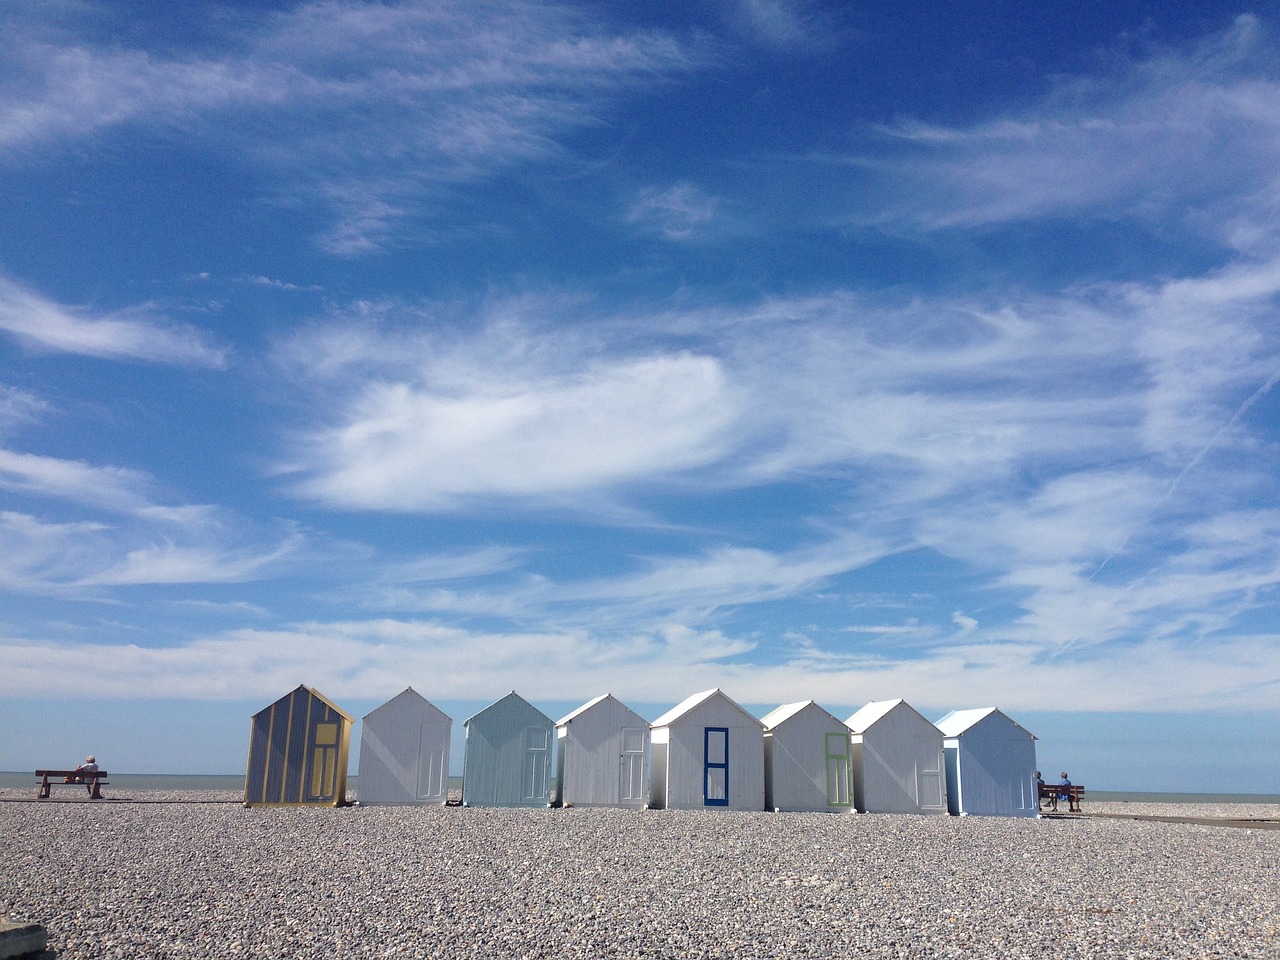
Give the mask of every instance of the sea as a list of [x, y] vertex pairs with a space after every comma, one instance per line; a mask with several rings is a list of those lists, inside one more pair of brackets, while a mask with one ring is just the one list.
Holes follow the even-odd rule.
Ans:
[[[144, 791], [149, 790], [178, 791], [214, 790], [243, 792], [245, 784], [245, 775], [116, 774], [110, 772], [110, 782], [116, 790]], [[0, 771], [0, 788], [34, 788], [36, 779], [31, 772]], [[449, 788], [461, 788], [463, 782], [461, 777], [449, 777]], [[359, 776], [347, 776], [348, 789], [358, 788]]]
[[[153, 790], [174, 791], [191, 790], [244, 791], [244, 775], [112, 774], [109, 780], [115, 789], [139, 791]], [[1088, 789], [1085, 799], [1097, 802], [1123, 802], [1221, 804], [1227, 803], [1280, 804], [1280, 794], [1200, 793], [1181, 793], [1146, 791], [1112, 791]], [[31, 772], [0, 771], [0, 788], [34, 788], [35, 780]], [[449, 777], [450, 789], [462, 789], [462, 777]], [[358, 790], [359, 776], [349, 776], [347, 780], [348, 788]]]

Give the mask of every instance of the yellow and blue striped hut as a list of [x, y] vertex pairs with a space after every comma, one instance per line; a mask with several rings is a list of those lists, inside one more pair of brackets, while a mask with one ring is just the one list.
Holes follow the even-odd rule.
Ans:
[[350, 736], [354, 719], [318, 692], [302, 685], [253, 716], [245, 788], [245, 805], [302, 805], [339, 806], [344, 803]]

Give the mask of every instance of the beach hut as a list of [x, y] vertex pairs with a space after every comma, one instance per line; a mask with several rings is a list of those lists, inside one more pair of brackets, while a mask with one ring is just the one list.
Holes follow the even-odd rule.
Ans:
[[994, 707], [953, 711], [936, 723], [943, 736], [947, 789], [948, 811], [955, 815], [993, 815], [1033, 817], [1038, 815], [1038, 792], [1033, 781], [1036, 768], [1035, 736]]
[[845, 721], [852, 744], [855, 807], [861, 812], [941, 814], [947, 813], [942, 732], [902, 699], [869, 702]]
[[649, 726], [647, 721], [609, 693], [589, 701], [560, 720], [556, 725], [557, 805], [633, 807], [642, 808], [647, 798], [647, 757], [649, 741]]
[[813, 811], [848, 812], [853, 810], [851, 788], [851, 747], [848, 727], [812, 700], [782, 705], [764, 717], [765, 808], [780, 811]]
[[764, 810], [764, 725], [717, 688], [692, 695], [651, 724], [650, 807], [671, 809]]
[[350, 735], [354, 719], [318, 692], [302, 685], [253, 716], [245, 785], [245, 805], [305, 805], [338, 806], [344, 804]]
[[552, 745], [554, 725], [552, 721], [513, 691], [465, 721], [465, 746], [463, 792], [463, 806], [512, 807], [546, 806], [549, 802]]
[[362, 718], [359, 759], [359, 799], [362, 804], [443, 804], [447, 802], [449, 761], [452, 720], [410, 687]]

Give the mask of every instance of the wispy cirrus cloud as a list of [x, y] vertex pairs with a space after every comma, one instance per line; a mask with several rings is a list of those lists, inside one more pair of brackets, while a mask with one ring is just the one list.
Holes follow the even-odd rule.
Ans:
[[206, 334], [196, 328], [168, 321], [153, 307], [146, 305], [118, 311], [98, 312], [57, 303], [7, 278], [0, 276], [0, 329], [14, 335], [33, 349], [118, 360], [132, 360], [220, 369], [226, 366], [228, 350], [211, 344]]
[[724, 218], [720, 200], [692, 184], [680, 182], [665, 188], [646, 188], [639, 193], [627, 212], [627, 222], [644, 231], [656, 233], [669, 240], [685, 241], [701, 239], [724, 228]]
[[610, 97], [630, 87], [648, 85], [699, 67], [707, 59], [691, 44], [659, 31], [611, 31], [570, 7], [510, 0], [481, 7], [459, 2], [412, 2], [390, 5], [324, 0], [265, 15], [224, 38], [220, 47], [180, 56], [96, 46], [91, 35], [40, 36], [24, 46], [0, 77], [8, 107], [0, 111], [0, 148], [15, 160], [54, 143], [98, 136], [125, 125], [182, 130], [185, 137], [241, 147], [275, 180], [269, 192], [328, 208], [332, 221], [319, 239], [333, 253], [352, 256], [377, 248], [404, 218], [422, 207], [440, 187], [483, 178], [519, 162], [555, 156], [563, 133], [597, 122]]
[[[724, 546], [632, 555], [629, 567], [603, 576], [546, 575], [532, 554], [502, 553], [511, 565], [460, 585], [402, 582], [377, 594], [397, 609], [445, 618], [489, 615], [538, 629], [574, 623], [585, 631], [646, 633], [673, 621], [695, 630], [719, 629], [729, 611], [831, 593], [831, 602], [856, 610], [859, 572], [902, 552], [922, 548], [965, 565], [1006, 612], [991, 626], [982, 610], [939, 601], [936, 619], [922, 623], [915, 611], [896, 624], [872, 603], [871, 622], [910, 629], [881, 639], [881, 647], [941, 651], [957, 637], [1023, 649], [1029, 677], [1042, 656], [1072, 662], [1097, 645], [1132, 647], [1144, 637], [1167, 644], [1175, 660], [1261, 603], [1279, 582], [1276, 550], [1263, 532], [1275, 524], [1265, 510], [1238, 524], [1219, 523], [1240, 488], [1275, 489], [1265, 466], [1242, 470], [1240, 461], [1260, 440], [1251, 421], [1280, 361], [1269, 318], [1280, 293], [1274, 263], [1257, 263], [1159, 283], [1102, 285], [1059, 292], [894, 302], [845, 293], [648, 314], [600, 310], [584, 299], [525, 297], [478, 307], [481, 321], [472, 334], [423, 332], [419, 308], [361, 309], [297, 335], [276, 357], [293, 385], [317, 397], [315, 424], [292, 449], [295, 491], [335, 508], [437, 513], [552, 505], [600, 520], [607, 504], [631, 505], [662, 489], [695, 499], [794, 482], [809, 490], [791, 523], [792, 546], [748, 547], [752, 517], [726, 522]], [[841, 649], [838, 634], [816, 626], [809, 655]], [[811, 496], [823, 478], [838, 478], [845, 500]], [[1222, 335], [1196, 339], [1195, 323], [1207, 315]], [[630, 520], [660, 526], [668, 522], [656, 511]], [[627, 458], [608, 456], [614, 440], [626, 441]], [[540, 319], [554, 310], [555, 334]]]
[[732, 29], [740, 36], [763, 47], [790, 52], [807, 52], [830, 47], [837, 22], [830, 9], [820, 9], [806, 0], [726, 0], [723, 4], [725, 18]]
[[302, 539], [294, 532], [264, 544], [244, 544], [244, 533], [234, 531], [205, 510], [201, 521], [184, 524], [88, 519], [54, 522], [16, 511], [0, 512], [0, 585], [17, 594], [105, 599], [112, 589], [163, 584], [200, 584], [235, 583], [262, 578], [272, 566], [298, 549]]
[[1024, 117], [1001, 117], [963, 128], [905, 122], [881, 132], [909, 149], [891, 162], [879, 159], [864, 167], [870, 173], [882, 168], [888, 204], [877, 211], [857, 214], [884, 226], [903, 224], [926, 229], [964, 228], [1049, 217], [1104, 213], [1106, 217], [1181, 223], [1233, 246], [1274, 251], [1276, 236], [1273, 227], [1280, 183], [1273, 160], [1280, 145], [1280, 89], [1259, 19], [1244, 14], [1226, 31], [1189, 52], [1177, 51], [1154, 55], [1100, 79], [1065, 79], [1053, 95]]

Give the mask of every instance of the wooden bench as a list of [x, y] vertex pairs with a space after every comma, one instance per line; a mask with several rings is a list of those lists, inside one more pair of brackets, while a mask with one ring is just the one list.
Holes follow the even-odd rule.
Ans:
[[1081, 812], [1080, 800], [1085, 792], [1085, 787], [1078, 785], [1063, 785], [1048, 783], [1040, 785], [1039, 796], [1040, 801], [1048, 800], [1052, 811], [1057, 811], [1057, 806], [1060, 798], [1068, 799], [1069, 806], [1069, 812]]
[[89, 773], [72, 770], [35, 770], [35, 776], [39, 779], [37, 799], [46, 799], [50, 797], [51, 788], [57, 786], [82, 786], [88, 791], [90, 799], [103, 799], [100, 789], [101, 785], [109, 783], [106, 779], [108, 775], [107, 771], [101, 770]]

